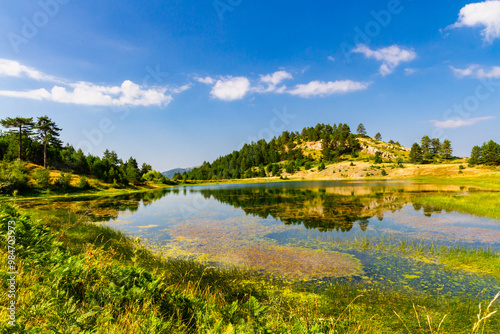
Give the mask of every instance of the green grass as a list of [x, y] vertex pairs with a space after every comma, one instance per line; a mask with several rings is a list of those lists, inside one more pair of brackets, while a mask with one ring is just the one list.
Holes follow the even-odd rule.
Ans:
[[451, 194], [447, 195], [435, 195], [416, 197], [411, 200], [414, 202], [441, 208], [443, 209], [456, 211], [469, 214], [496, 219], [500, 219], [500, 192], [477, 192], [473, 193], [469, 193], [465, 195], [456, 195]]
[[414, 178], [417, 180], [430, 183], [447, 184], [451, 185], [468, 186], [476, 187], [481, 188], [487, 190], [500, 190], [500, 171], [499, 169], [483, 167], [483, 169], [489, 169], [492, 171], [485, 174], [481, 174], [476, 176], [463, 176], [456, 174], [456, 176], [448, 177], [439, 177], [425, 176]]
[[[17, 329], [6, 328], [6, 322], [2, 320], [0, 332], [19, 333], [448, 333], [472, 333], [475, 324], [479, 324], [477, 332], [496, 333], [500, 331], [500, 317], [495, 315], [487, 319], [477, 320], [479, 300], [465, 300], [444, 295], [433, 295], [343, 283], [317, 284], [292, 283], [246, 270], [233, 268], [221, 269], [206, 263], [177, 259], [166, 259], [147, 250], [139, 243], [110, 228], [84, 223], [64, 225], [55, 217], [44, 216], [38, 221], [4, 205], [0, 214], [1, 258], [6, 259], [5, 239], [7, 220], [16, 220], [16, 244], [18, 271]], [[0, 288], [6, 292], [6, 261], [1, 261]], [[483, 301], [481, 315], [485, 316], [499, 307], [495, 301], [487, 310], [489, 301]], [[1, 307], [0, 317], [6, 319], [6, 307]], [[6, 305], [6, 294], [2, 294], [0, 304]]]

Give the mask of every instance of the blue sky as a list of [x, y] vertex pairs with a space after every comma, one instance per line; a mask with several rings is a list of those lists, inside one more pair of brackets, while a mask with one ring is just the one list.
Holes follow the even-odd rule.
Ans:
[[445, 2], [404, 0], [343, 2], [333, 1], [323, 2], [223, 0], [207, 1], [118, 1], [29, 0], [1, 3], [0, 11], [0, 117], [14, 116], [33, 117], [48, 115], [63, 129], [62, 140], [99, 156], [106, 148], [114, 150], [124, 159], [133, 156], [140, 162], [149, 162], [157, 170], [198, 165], [240, 148], [243, 143], [262, 138], [268, 139], [284, 130], [296, 131], [320, 123], [348, 123], [353, 131], [361, 121], [371, 136], [380, 131], [384, 140], [393, 139], [408, 147], [424, 135], [451, 140], [456, 155], [468, 155], [473, 145], [492, 139], [499, 142], [500, 70], [500, 0], [473, 3], [468, 1]]

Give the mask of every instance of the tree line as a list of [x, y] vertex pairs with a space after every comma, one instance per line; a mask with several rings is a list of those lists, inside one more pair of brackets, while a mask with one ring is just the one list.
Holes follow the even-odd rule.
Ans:
[[[245, 145], [239, 150], [218, 158], [211, 163], [205, 161], [201, 166], [190, 171], [186, 177], [190, 180], [235, 179], [272, 176], [280, 176], [283, 169], [288, 173], [293, 173], [302, 167], [309, 170], [314, 162], [320, 162], [319, 168], [329, 161], [335, 161], [345, 154], [357, 155], [361, 148], [356, 135], [352, 133], [348, 125], [341, 123], [337, 125], [319, 124], [313, 127], [305, 127], [300, 133], [285, 131], [277, 137], [272, 138], [269, 142], [263, 139]], [[313, 142], [322, 141], [322, 157], [318, 160], [305, 152], [301, 144], [307, 142]]]
[[434, 162], [436, 159], [440, 158], [448, 160], [453, 158], [453, 149], [450, 140], [446, 139], [441, 143], [440, 138], [431, 138], [428, 136], [423, 136], [421, 140], [420, 144], [416, 143], [413, 144], [410, 151], [409, 160], [412, 163], [417, 163], [417, 164]]
[[469, 160], [469, 164], [474, 165], [481, 164], [493, 166], [497, 166], [500, 165], [500, 145], [491, 140], [481, 146], [477, 146], [477, 145], [472, 148], [471, 155]]
[[[153, 170], [149, 164], [143, 163], [140, 168], [135, 158], [131, 157], [125, 161], [119, 158], [116, 152], [105, 149], [102, 157], [84, 153], [81, 149], [76, 149], [70, 144], [63, 145], [60, 139], [61, 128], [47, 116], [43, 116], [36, 119], [19, 117], [12, 118], [8, 117], [0, 120], [0, 124], [9, 131], [0, 131], [0, 158], [4, 163], [0, 171], [0, 192], [7, 192], [13, 189], [19, 189], [27, 186], [27, 181], [31, 176], [40, 188], [46, 188], [51, 186], [49, 169], [57, 169], [63, 171], [60, 178], [52, 186], [68, 187], [71, 177], [71, 173], [94, 177], [106, 183], [111, 183], [115, 186], [122, 185], [136, 185], [146, 181], [152, 181], [166, 183], [170, 182], [161, 173]], [[32, 163], [43, 166], [43, 171], [37, 170], [30, 176], [24, 162]], [[88, 187], [88, 183], [84, 177], [81, 187]]]

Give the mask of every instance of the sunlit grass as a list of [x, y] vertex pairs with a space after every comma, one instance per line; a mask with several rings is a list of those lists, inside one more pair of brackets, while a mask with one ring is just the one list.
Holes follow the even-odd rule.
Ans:
[[452, 210], [464, 213], [496, 219], [500, 219], [500, 192], [480, 192], [476, 193], [469, 193], [465, 195], [455, 195], [451, 194], [447, 195], [436, 195], [416, 197], [412, 198], [413, 203], [414, 202], [441, 208], [448, 210]]

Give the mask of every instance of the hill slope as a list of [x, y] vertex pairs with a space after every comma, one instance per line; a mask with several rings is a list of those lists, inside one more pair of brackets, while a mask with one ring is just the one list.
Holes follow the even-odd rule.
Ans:
[[346, 124], [331, 125], [325, 124], [319, 124], [314, 127], [304, 128], [301, 133], [284, 131], [280, 136], [272, 139], [268, 142], [264, 139], [244, 145], [241, 149], [221, 157], [210, 163], [204, 162], [202, 166], [193, 169], [187, 177], [191, 180], [217, 180], [238, 179], [260, 177], [275, 177], [291, 175], [301, 171], [308, 171], [317, 167], [317, 171], [322, 171], [326, 165], [346, 161], [361, 161], [377, 163], [386, 162], [392, 163], [408, 160], [409, 156], [409, 149], [391, 141], [387, 143], [362, 135], [354, 135]]

